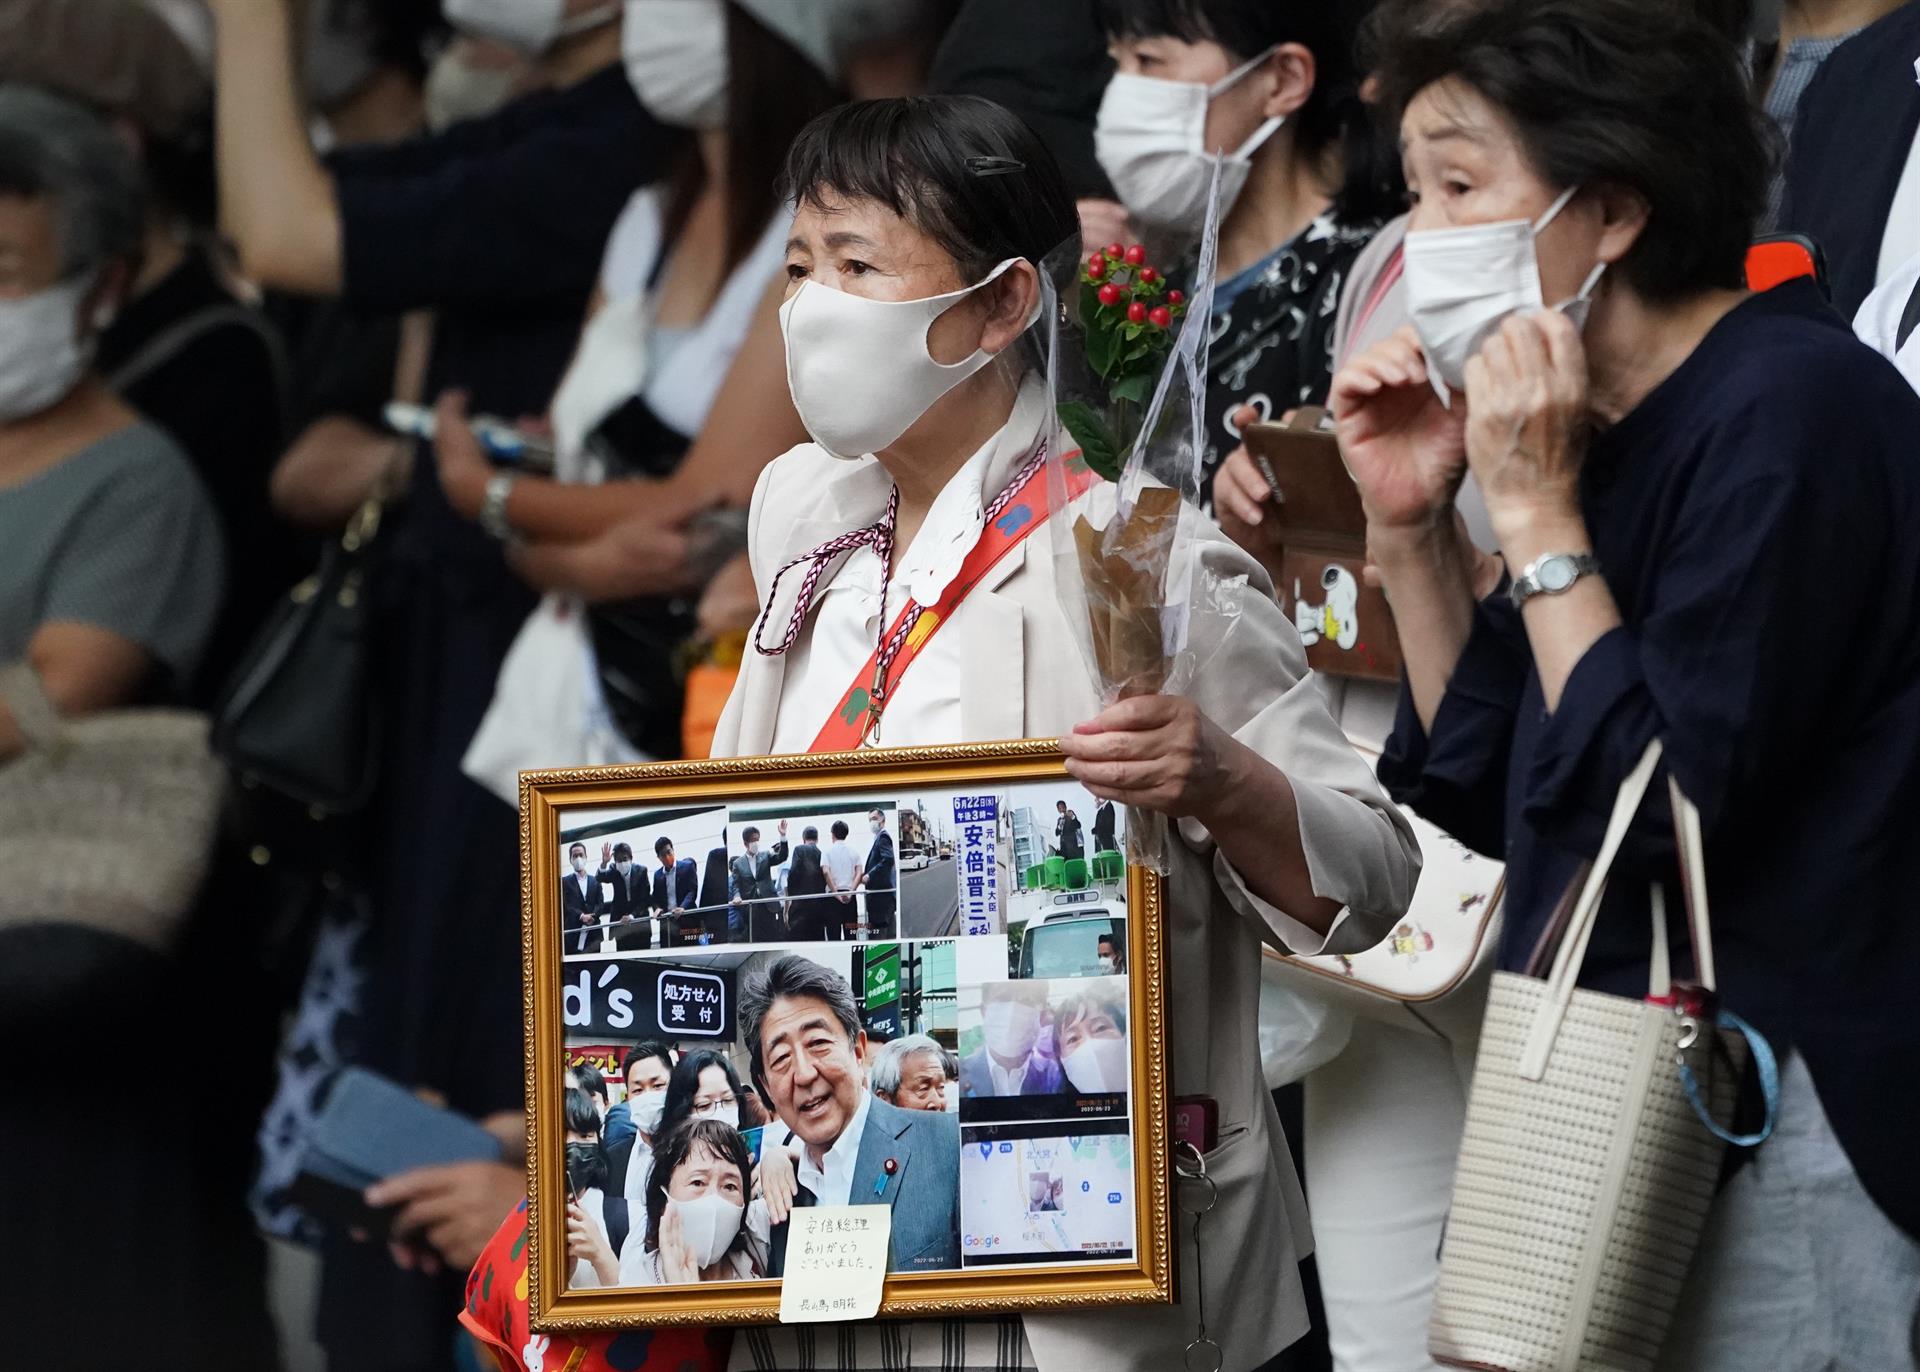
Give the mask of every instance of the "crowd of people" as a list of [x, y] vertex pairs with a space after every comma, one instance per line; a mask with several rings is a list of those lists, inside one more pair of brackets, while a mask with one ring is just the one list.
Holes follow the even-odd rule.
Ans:
[[[6, 1022], [130, 1083], [145, 1138], [102, 1199], [72, 1194], [72, 1082], [16, 1070], [0, 1111], [18, 1292], [44, 1366], [275, 1367], [259, 1229], [320, 1254], [314, 1339], [332, 1368], [448, 1372], [483, 1355], [457, 1323], [466, 1273], [525, 1195], [518, 768], [682, 756], [697, 663], [732, 681], [713, 756], [807, 751], [863, 671], [886, 747], [1057, 736], [1096, 813], [1054, 815], [1061, 857], [1112, 849], [1116, 806], [1169, 816], [1167, 1042], [1173, 1094], [1210, 1097], [1222, 1124], [1203, 1264], [1183, 1238], [1179, 1305], [673, 1342], [646, 1367], [1164, 1368], [1192, 1341], [1197, 1308], [1231, 1368], [1419, 1369], [1489, 969], [1530, 967], [1649, 741], [1703, 817], [1723, 993], [1781, 1052], [1780, 1128], [1722, 1181], [1661, 1368], [1920, 1368], [1920, 1190], [1911, 1177], [1919, 947], [1903, 899], [1904, 817], [1920, 786], [1920, 0], [90, 0], [8, 0], [0, 16], [0, 663], [31, 668], [57, 727], [176, 706], [228, 723], [238, 682], [283, 681], [299, 761], [341, 753], [335, 720], [371, 720], [367, 793], [321, 804], [253, 758], [178, 941], [158, 950], [1, 900]], [[928, 629], [893, 679], [885, 630], [908, 601], [936, 604], [1053, 425], [1029, 335], [1061, 245], [1101, 262], [1136, 245], [1189, 280], [1212, 199], [1219, 219], [1198, 499], [1179, 516], [1194, 587], [1252, 587], [1187, 693], [1105, 700], [1074, 648], [1065, 560], [1027, 551]], [[879, 1048], [799, 966], [746, 997], [751, 1063], [649, 1043], [627, 1054], [620, 1102], [584, 1067], [567, 1096], [574, 1280], [587, 1286], [780, 1273], [783, 1204], [741, 1131], [784, 1120], [803, 1182], [856, 1117], [951, 1143], [933, 1112], [1010, 1069], [910, 1038]], [[661, 921], [676, 942], [826, 938], [892, 931], [895, 849], [857, 861], [842, 824], [720, 857], [573, 844], [560, 886], [567, 952]], [[1354, 954], [1386, 939], [1423, 892], [1406, 807], [1506, 869], [1499, 936], [1484, 965], [1431, 1004], [1365, 1019], [1279, 1102], [1259, 1072], [1260, 949]], [[1365, 511], [1367, 579], [1390, 598], [1406, 673], [1398, 685], [1310, 673], [1293, 615], [1266, 595], [1286, 545], [1286, 491], [1243, 433], [1324, 406]], [[371, 1069], [498, 1136], [501, 1158], [385, 1176], [368, 1194], [389, 1242], [303, 1216], [279, 1186], [343, 1064]], [[1632, 829], [1586, 957], [1583, 985], [1638, 995], [1648, 982], [1647, 885], [1678, 883], [1664, 807]], [[829, 1108], [799, 1115], [774, 1031], [794, 1000], [827, 1004]], [[1125, 1012], [1089, 1001], [1058, 1026], [1089, 1079], [1109, 1080]], [[48, 751], [48, 719], [0, 691], [0, 796]], [[1748, 253], [1765, 236], [1804, 248], [1805, 274], [1751, 290]], [[124, 1333], [90, 1330], [73, 1272], [120, 1301]], [[322, 584], [337, 635], [287, 642]], [[899, 1215], [936, 1257], [951, 1215]], [[190, 1068], [217, 1041], [227, 1072]]]

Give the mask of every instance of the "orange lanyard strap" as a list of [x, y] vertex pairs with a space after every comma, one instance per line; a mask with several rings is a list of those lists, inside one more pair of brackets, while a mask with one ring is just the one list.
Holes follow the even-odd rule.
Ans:
[[[876, 728], [886, 704], [910, 665], [971, 591], [1011, 551], [1045, 523], [1049, 516], [1044, 489], [1034, 480], [1043, 470], [1046, 455], [1044, 443], [1019, 475], [986, 510], [986, 526], [951, 583], [935, 605], [926, 608], [910, 600], [854, 678], [811, 746], [811, 752], [853, 751], [861, 747]], [[1077, 499], [1099, 479], [1077, 450], [1064, 456], [1068, 502]], [[883, 587], [888, 571], [882, 567]]]

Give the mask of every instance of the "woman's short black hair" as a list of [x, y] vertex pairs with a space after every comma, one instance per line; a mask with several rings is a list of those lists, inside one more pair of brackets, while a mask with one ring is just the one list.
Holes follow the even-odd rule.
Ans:
[[1448, 78], [1460, 79], [1495, 106], [1512, 123], [1534, 171], [1557, 188], [1608, 183], [1638, 192], [1649, 205], [1649, 222], [1616, 271], [1639, 295], [1660, 302], [1703, 290], [1743, 286], [1745, 257], [1766, 198], [1772, 144], [1733, 44], [1694, 8], [1663, 0], [1485, 0], [1475, 3], [1397, 9], [1378, 35], [1383, 99], [1396, 118], [1422, 89]]
[[[653, 1164], [645, 1188], [646, 1223], [644, 1249], [657, 1252], [659, 1245], [659, 1232], [667, 1200], [667, 1188], [675, 1171], [698, 1150], [707, 1152], [738, 1167], [744, 1189], [751, 1182], [752, 1160], [744, 1138], [738, 1130], [719, 1121], [707, 1119], [692, 1119], [665, 1131], [654, 1141]], [[748, 1230], [743, 1224], [733, 1246], [737, 1247], [744, 1242]]]
[[1039, 265], [1060, 243], [1079, 236], [1078, 214], [1054, 156], [1022, 120], [995, 102], [977, 95], [932, 95], [861, 101], [825, 113], [804, 128], [790, 150], [779, 189], [788, 202], [824, 207], [832, 200], [871, 200], [884, 205], [935, 240], [954, 259], [965, 282], [977, 282], [1002, 261], [1020, 257]]
[[1299, 44], [1315, 55], [1315, 86], [1306, 102], [1290, 118], [1302, 154], [1315, 158], [1338, 145], [1343, 159], [1342, 184], [1335, 201], [1339, 214], [1351, 223], [1397, 214], [1404, 191], [1393, 139], [1361, 98], [1362, 73], [1357, 58], [1360, 30], [1374, 8], [1375, 0], [1099, 0], [1101, 22], [1108, 36], [1118, 40], [1169, 37], [1190, 43], [1215, 41], [1238, 62], [1249, 61], [1279, 44]]
[[592, 1063], [583, 1061], [571, 1065], [571, 1069], [580, 1088], [591, 1097], [598, 1097], [603, 1101], [609, 1099], [609, 1095], [604, 1074]]
[[579, 1087], [570, 1087], [565, 1090], [564, 1105], [567, 1133], [588, 1135], [596, 1139], [600, 1138], [601, 1120], [589, 1094]]
[[707, 1067], [721, 1066], [737, 1103], [741, 1093], [741, 1084], [735, 1068], [726, 1056], [714, 1050], [701, 1049], [683, 1055], [670, 1076], [661, 1122], [661, 1132], [668, 1131], [691, 1116], [694, 1100], [699, 1090], [699, 1078]]

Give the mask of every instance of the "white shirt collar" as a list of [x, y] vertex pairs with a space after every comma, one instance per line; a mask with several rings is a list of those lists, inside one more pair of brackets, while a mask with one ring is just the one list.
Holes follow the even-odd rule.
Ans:
[[996, 1096], [1014, 1096], [1020, 1093], [1032, 1061], [1031, 1055], [1015, 1068], [1005, 1068], [989, 1052], [988, 1062]]
[[825, 1155], [823, 1168], [814, 1168], [809, 1148], [803, 1147], [797, 1170], [798, 1182], [813, 1194], [817, 1205], [845, 1205], [850, 1203], [853, 1174], [871, 1106], [872, 1096], [863, 1080], [859, 1090], [860, 1102], [849, 1124]]

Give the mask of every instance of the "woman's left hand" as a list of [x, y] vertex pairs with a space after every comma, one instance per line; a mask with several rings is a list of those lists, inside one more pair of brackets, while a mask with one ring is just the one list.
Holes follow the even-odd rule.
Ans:
[[1584, 458], [1588, 384], [1586, 359], [1579, 329], [1558, 311], [1510, 316], [1467, 365], [1465, 373], [1467, 405], [1466, 447], [1469, 464], [1483, 494], [1493, 524], [1505, 543], [1506, 533], [1543, 517], [1554, 521], [1579, 512], [1579, 475]]
[[591, 1265], [603, 1286], [616, 1285], [618, 1276], [618, 1260], [605, 1233], [586, 1211], [578, 1199], [570, 1199], [567, 1208], [567, 1249], [569, 1256], [577, 1260], [584, 1259]]
[[1061, 740], [1069, 772], [1097, 798], [1176, 817], [1194, 816], [1205, 823], [1232, 791], [1232, 764], [1240, 746], [1186, 697], [1156, 694], [1132, 697], [1118, 702]]
[[467, 398], [463, 392], [449, 390], [441, 395], [436, 405], [436, 427], [433, 441], [438, 475], [445, 496], [454, 510], [471, 521], [478, 518], [493, 469], [468, 421]]

